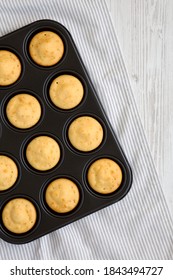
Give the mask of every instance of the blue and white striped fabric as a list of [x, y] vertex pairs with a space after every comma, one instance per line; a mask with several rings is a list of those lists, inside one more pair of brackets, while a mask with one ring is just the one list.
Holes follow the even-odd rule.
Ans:
[[151, 157], [140, 121], [124, 63], [114, 30], [104, 1], [98, 0], [24, 0], [0, 0], [0, 36], [4, 35], [23, 26], [40, 19], [52, 19], [58, 21], [68, 28], [74, 39], [100, 99], [133, 170], [133, 184], [131, 190], [126, 197], [119, 202], [71, 224], [61, 229], [28, 244], [22, 245], [13, 245], [0, 240], [0, 259], [173, 259], [173, 225]]

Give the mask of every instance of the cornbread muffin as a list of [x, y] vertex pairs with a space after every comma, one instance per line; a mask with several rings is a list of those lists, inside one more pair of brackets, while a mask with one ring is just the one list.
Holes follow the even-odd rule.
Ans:
[[54, 211], [58, 213], [66, 213], [72, 211], [77, 205], [79, 201], [79, 197], [80, 197], [78, 188], [76, 184], [72, 181], [68, 179], [64, 178], [60, 178], [51, 182], [48, 186], [46, 190], [45, 197], [47, 205]]
[[37, 33], [31, 40], [29, 46], [29, 52], [31, 57], [36, 64], [43, 66], [52, 66], [59, 62], [62, 57], [64, 53], [64, 45], [62, 40], [59, 35], [51, 31], [44, 31]]
[[15, 183], [17, 179], [18, 175], [18, 170], [17, 166], [14, 161], [10, 158], [4, 155], [0, 155], [0, 191], [3, 191], [8, 189], [12, 187]]
[[28, 144], [28, 145], [26, 149], [26, 157], [30, 165], [34, 168], [40, 171], [46, 171], [51, 169], [56, 166], [60, 159], [60, 148], [58, 143], [52, 138], [48, 136], [39, 136], [35, 138]]
[[39, 120], [41, 116], [41, 108], [40, 104], [36, 98], [30, 94], [22, 93], [23, 94], [18, 94], [11, 98], [7, 105], [6, 110], [6, 114], [8, 119], [11, 124], [18, 128], [22, 129], [26, 129], [31, 127], [35, 125]]
[[84, 93], [83, 85], [82, 84], [79, 79], [71, 75], [61, 75], [54, 79], [52, 83], [51, 84], [49, 92], [50, 98], [53, 103], [53, 104], [62, 109], [71, 109], [77, 106], [81, 101], [83, 97]]
[[70, 125], [68, 131], [68, 136], [71, 143], [76, 149], [86, 152], [91, 151], [97, 148], [101, 143], [103, 139], [103, 129], [101, 125], [97, 120], [92, 117], [88, 116], [83, 116], [75, 119]]
[[9, 51], [5, 50], [0, 50], [0, 86], [7, 86], [12, 84], [17, 81], [21, 73], [21, 64], [19, 58], [13, 53]]
[[25, 233], [32, 229], [36, 222], [37, 217], [37, 213], [35, 208], [33, 204], [28, 200], [23, 198], [17, 198], [10, 200], [5, 206], [2, 212], [2, 220], [4, 225], [7, 229], [13, 233], [20, 234]]
[[108, 194], [113, 192], [117, 189], [118, 189], [122, 181], [122, 173], [121, 169], [118, 164], [114, 161], [110, 159], [106, 158], [101, 158], [103, 159], [96, 160], [94, 163], [93, 162], [89, 168], [87, 176], [88, 182], [91, 188], [97, 192], [103, 194]]

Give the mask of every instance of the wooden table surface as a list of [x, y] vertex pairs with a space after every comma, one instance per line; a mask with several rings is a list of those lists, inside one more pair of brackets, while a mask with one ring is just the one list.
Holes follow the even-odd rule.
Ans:
[[106, 0], [119, 41], [127, 68], [139, 112], [151, 152], [163, 189], [172, 217], [173, 219], [173, 0]]

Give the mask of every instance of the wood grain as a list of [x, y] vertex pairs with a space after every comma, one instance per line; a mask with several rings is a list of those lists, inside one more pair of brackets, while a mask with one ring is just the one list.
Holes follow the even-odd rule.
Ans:
[[136, 101], [148, 142], [165, 195], [173, 218], [173, 0], [106, 0], [119, 41], [128, 71]]

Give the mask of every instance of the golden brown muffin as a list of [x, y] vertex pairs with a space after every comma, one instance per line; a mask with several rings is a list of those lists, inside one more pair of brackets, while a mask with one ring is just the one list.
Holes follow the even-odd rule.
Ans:
[[64, 178], [60, 178], [51, 182], [47, 187], [45, 196], [46, 202], [51, 209], [58, 213], [66, 213], [72, 211], [77, 205], [79, 201], [80, 194], [77, 186], [74, 182], [68, 179]]
[[41, 108], [40, 104], [36, 98], [30, 94], [22, 93], [23, 94], [18, 94], [11, 98], [7, 105], [6, 110], [6, 114], [8, 119], [11, 124], [18, 128], [23, 129], [31, 128], [33, 126], [38, 122], [41, 116]]
[[5, 206], [2, 212], [2, 220], [4, 225], [7, 229], [13, 233], [20, 234], [25, 233], [32, 229], [36, 222], [37, 216], [36, 210], [34, 206], [29, 200], [22, 198], [16, 198], [11, 200], [5, 205]]
[[39, 136], [35, 138], [28, 144], [28, 145], [26, 149], [26, 157], [30, 165], [34, 168], [41, 171], [46, 171], [51, 169], [56, 166], [60, 159], [60, 148], [58, 143], [52, 138], [48, 136]]
[[44, 31], [37, 33], [31, 40], [31, 41], [29, 45], [29, 51], [30, 55], [34, 62], [41, 66], [52, 66], [59, 62], [62, 57], [64, 53], [64, 45], [62, 40], [59, 35], [51, 31]]
[[64, 109], [71, 109], [77, 106], [81, 101], [83, 97], [84, 93], [83, 85], [82, 84], [79, 79], [71, 75], [61, 75], [54, 79], [52, 83], [51, 84], [49, 91], [50, 98], [54, 105], [55, 105], [59, 108]]
[[68, 131], [68, 136], [71, 143], [76, 149], [86, 152], [91, 151], [97, 148], [101, 143], [103, 139], [103, 129], [101, 125], [97, 120], [92, 117], [88, 116], [83, 116], [75, 119], [70, 125]]
[[15, 183], [17, 179], [18, 175], [18, 170], [17, 166], [14, 161], [10, 158], [4, 155], [0, 155], [0, 191], [3, 191], [8, 189], [12, 187]]
[[19, 59], [15, 54], [9, 51], [5, 50], [0, 50], [0, 86], [7, 86], [12, 84], [17, 81], [20, 76], [22, 67]]
[[113, 192], [117, 189], [118, 189], [121, 184], [122, 180], [122, 173], [121, 169], [118, 164], [114, 161], [110, 159], [106, 158], [102, 158], [102, 159], [97, 160], [93, 163], [91, 165], [89, 168], [87, 176], [88, 182], [91, 188], [97, 192], [103, 194], [108, 194]]

